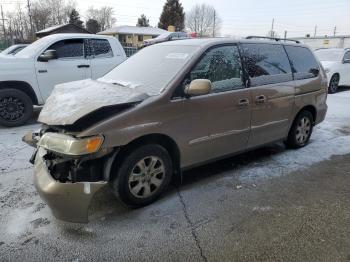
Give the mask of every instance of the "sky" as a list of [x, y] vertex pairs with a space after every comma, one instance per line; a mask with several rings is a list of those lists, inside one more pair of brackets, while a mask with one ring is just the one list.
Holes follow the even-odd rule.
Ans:
[[[271, 30], [272, 20], [274, 18], [274, 29], [279, 36], [284, 36], [284, 32], [287, 31], [287, 37], [305, 36], [307, 34], [314, 35], [315, 27], [317, 25], [317, 35], [321, 36], [328, 35], [333, 35], [335, 26], [337, 35], [350, 34], [350, 0], [295, 0], [291, 1], [283, 0], [211, 0], [204, 1], [191, 0], [179, 0], [183, 5], [185, 11], [189, 11], [196, 3], [205, 3], [214, 6], [222, 20], [221, 31], [222, 36], [266, 35]], [[82, 17], [89, 6], [99, 7], [107, 5], [114, 8], [117, 21], [116, 25], [136, 25], [137, 19], [143, 12], [150, 19], [150, 23], [153, 27], [157, 25], [165, 0], [75, 0]], [[9, 7], [9, 3], [23, 0], [0, 0], [0, 2], [6, 3], [4, 7]]]

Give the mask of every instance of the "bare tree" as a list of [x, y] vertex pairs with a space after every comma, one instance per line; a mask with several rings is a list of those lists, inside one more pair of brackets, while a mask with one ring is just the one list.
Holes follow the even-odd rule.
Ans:
[[10, 39], [11, 43], [14, 43], [15, 39], [22, 42], [28, 37], [30, 33], [30, 29], [29, 18], [26, 13], [23, 9], [21, 5], [18, 3], [16, 7], [16, 11], [6, 13], [7, 23], [7, 29], [8, 27], [6, 39]]
[[112, 27], [115, 24], [116, 20], [114, 17], [114, 12], [113, 7], [105, 6], [98, 9], [95, 9], [95, 8], [91, 6], [87, 11], [86, 18], [87, 16], [87, 20], [92, 19], [97, 21], [100, 26], [101, 31], [103, 31], [107, 29]]
[[32, 19], [34, 30], [35, 31], [39, 31], [51, 26], [52, 23], [51, 14], [52, 11], [50, 7], [45, 4], [46, 3], [42, 1], [38, 2], [40, 1], [36, 2], [34, 2], [31, 9], [32, 15]]
[[6, 38], [11, 40], [12, 43], [19, 41], [23, 42], [27, 40], [31, 40], [31, 33], [30, 16], [31, 15], [33, 27], [34, 32], [39, 31], [48, 27], [68, 23], [69, 21], [69, 14], [76, 8], [76, 4], [74, 0], [47, 0], [43, 1], [39, 0], [33, 0], [30, 4], [30, 15], [29, 13], [29, 8], [27, 7], [25, 8], [23, 4], [17, 3], [16, 6], [15, 11], [9, 12], [6, 15], [6, 27], [8, 30]]
[[217, 12], [214, 7], [206, 4], [196, 4], [190, 11], [186, 13], [185, 23], [187, 29], [196, 33], [200, 37], [218, 36], [220, 32], [221, 20]]

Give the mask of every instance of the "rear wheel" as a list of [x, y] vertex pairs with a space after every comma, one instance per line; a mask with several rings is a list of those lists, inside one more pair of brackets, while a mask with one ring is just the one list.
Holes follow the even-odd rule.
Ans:
[[173, 173], [172, 162], [169, 153], [162, 146], [154, 144], [147, 145], [144, 145], [127, 154], [120, 166], [115, 168], [117, 176], [112, 183], [112, 187], [114, 192], [122, 202], [131, 207], [139, 207], [147, 205], [155, 201], [165, 191], [171, 180], [172, 174]]
[[332, 76], [330, 82], [328, 92], [331, 94], [333, 94], [337, 92], [339, 84], [340, 78], [338, 74], [336, 74]]
[[20, 126], [27, 122], [32, 116], [33, 112], [33, 104], [29, 96], [23, 92], [15, 89], [4, 89], [0, 91], [0, 125], [11, 127]]
[[286, 140], [286, 145], [291, 148], [299, 148], [304, 147], [308, 143], [312, 133], [313, 129], [313, 123], [314, 121], [313, 116], [310, 111], [305, 110], [301, 112], [300, 112], [294, 122], [290, 130], [287, 141]]

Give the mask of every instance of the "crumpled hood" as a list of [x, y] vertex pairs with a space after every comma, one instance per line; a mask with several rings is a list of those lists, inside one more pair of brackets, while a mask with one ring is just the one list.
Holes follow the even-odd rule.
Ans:
[[57, 85], [47, 100], [44, 107], [40, 113], [38, 121], [50, 125], [70, 125], [75, 123], [76, 121], [90, 113], [102, 107], [129, 103], [142, 101], [149, 96], [131, 88], [95, 80], [88, 79], [86, 80], [78, 81]]

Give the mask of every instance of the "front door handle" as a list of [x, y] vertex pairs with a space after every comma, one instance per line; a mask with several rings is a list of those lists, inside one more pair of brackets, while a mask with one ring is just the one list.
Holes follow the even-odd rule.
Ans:
[[91, 66], [89, 65], [79, 65], [76, 67], [81, 68], [89, 68]]
[[238, 107], [244, 107], [249, 105], [249, 100], [247, 99], [241, 99], [240, 101], [239, 99]]
[[255, 101], [257, 104], [261, 104], [266, 102], [266, 97], [264, 95], [260, 95], [256, 97]]

